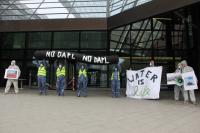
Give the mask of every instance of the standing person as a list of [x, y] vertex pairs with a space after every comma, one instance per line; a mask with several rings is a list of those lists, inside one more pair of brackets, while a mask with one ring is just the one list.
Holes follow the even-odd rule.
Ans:
[[81, 90], [82, 92], [84, 97], [87, 97], [87, 83], [88, 81], [87, 76], [87, 72], [85, 67], [83, 66], [85, 65], [81, 65], [81, 69], [79, 69], [78, 76], [77, 92], [77, 96], [80, 97], [81, 95]]
[[64, 96], [64, 92], [65, 82], [66, 71], [65, 70], [65, 66], [61, 66], [63, 65], [60, 63], [56, 71], [56, 75], [57, 79], [56, 83], [57, 93], [58, 96]]
[[[174, 97], [177, 102], [179, 99], [180, 90], [183, 96], [185, 102], [184, 92], [182, 83], [179, 84], [181, 85], [177, 85], [177, 83], [174, 87]], [[182, 72], [181, 66], [181, 63], [178, 63], [177, 68], [175, 72], [176, 73], [180, 74], [180, 77]], [[181, 83], [181, 78], [180, 81]], [[182, 80], [182, 82], [183, 82], [183, 81]]]
[[37, 63], [38, 70], [37, 74], [38, 82], [39, 94], [42, 95], [42, 94], [45, 95], [47, 94], [47, 91], [45, 86], [46, 82], [46, 80], [47, 70], [46, 72], [47, 65], [45, 60], [41, 61], [43, 62], [38, 63], [38, 60]]
[[[189, 93], [191, 102], [196, 105], [197, 104], [196, 101], [194, 90], [184, 90], [185, 103], [188, 103], [189, 100], [188, 95], [188, 91]], [[187, 65], [187, 61], [186, 60], [182, 60], [184, 61], [181, 61], [182, 69], [182, 73], [184, 73], [194, 71], [193, 68]]]
[[116, 68], [115, 66], [114, 71], [111, 76], [111, 81], [112, 93], [112, 97], [120, 97], [120, 74], [117, 66]]
[[154, 67], [155, 66], [154, 61], [155, 60], [151, 60], [149, 65], [151, 66], [149, 67]]
[[11, 64], [8, 68], [9, 69], [14, 69], [18, 71], [19, 75], [17, 78], [17, 79], [8, 79], [6, 84], [5, 93], [6, 95], [8, 93], [12, 84], [14, 85], [14, 89], [16, 94], [19, 92], [18, 83], [18, 78], [20, 77], [21, 72], [19, 68], [16, 64], [16, 62], [17, 61], [13, 60], [12, 59]]

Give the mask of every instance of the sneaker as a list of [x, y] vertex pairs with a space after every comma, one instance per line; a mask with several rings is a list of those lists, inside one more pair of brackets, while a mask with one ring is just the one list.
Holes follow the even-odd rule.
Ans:
[[184, 101], [184, 104], [189, 104], [189, 102], [188, 101]]

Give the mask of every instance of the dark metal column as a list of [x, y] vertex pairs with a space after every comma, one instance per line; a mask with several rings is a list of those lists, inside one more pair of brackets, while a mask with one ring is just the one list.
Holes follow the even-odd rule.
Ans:
[[[166, 21], [166, 38], [165, 36], [166, 40], [166, 48], [167, 56], [175, 58], [174, 57], [174, 53], [172, 43], [172, 32], [174, 24], [173, 25], [172, 21]], [[168, 68], [169, 66], [168, 71], [169, 72], [173, 72], [175, 69], [175, 64], [174, 60], [170, 60], [168, 63]]]
[[154, 50], [154, 38], [153, 34], [154, 30], [153, 23], [153, 19], [152, 17], [150, 21], [151, 23], [151, 31], [152, 39], [151, 52], [151, 59], [154, 60], [154, 55], [155, 57]]
[[[110, 53], [110, 46], [111, 36], [111, 32], [109, 29], [107, 32], [107, 54], [109, 57]], [[109, 65], [107, 65], [107, 88], [109, 88], [110, 82], [110, 74], [109, 76], [110, 72]]]
[[193, 39], [194, 49], [193, 53], [194, 51], [194, 57], [192, 57], [196, 59], [195, 60], [192, 64], [193, 67], [195, 71], [195, 75], [196, 73], [198, 80], [200, 76], [200, 52], [199, 54], [200, 48], [200, 19], [199, 15], [200, 11], [199, 5], [194, 6], [191, 10], [192, 19], [193, 27], [192, 26], [193, 33]]
[[130, 31], [129, 29], [130, 34], [129, 32], [130, 36], [130, 43], [129, 41], [130, 45], [130, 68], [132, 65], [132, 61], [133, 57], [132, 59], [133, 55], [133, 47], [134, 43], [133, 45], [131, 41], [132, 36], [131, 31], [132, 33], [132, 23], [130, 26]]
[[[54, 71], [54, 61], [53, 60], [49, 60], [49, 83], [52, 87], [53, 86], [53, 82], [55, 78], [55, 75], [56, 67]], [[53, 50], [54, 44], [54, 32], [51, 32], [51, 40], [50, 49]]]

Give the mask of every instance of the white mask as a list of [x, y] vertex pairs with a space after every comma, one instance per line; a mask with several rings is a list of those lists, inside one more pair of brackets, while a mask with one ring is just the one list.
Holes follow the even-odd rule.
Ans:
[[15, 61], [11, 61], [11, 65], [14, 66], [15, 65]]
[[150, 66], [154, 66], [154, 63], [152, 62], [150, 62]]

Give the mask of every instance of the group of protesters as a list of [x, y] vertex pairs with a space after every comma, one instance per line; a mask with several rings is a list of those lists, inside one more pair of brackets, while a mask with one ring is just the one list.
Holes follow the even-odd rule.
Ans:
[[[177, 102], [179, 100], [179, 96], [180, 92], [182, 93], [185, 105], [186, 104], [188, 104], [191, 100], [191, 103], [196, 105], [197, 104], [195, 95], [194, 90], [186, 90], [183, 85], [184, 84], [177, 84], [176, 86], [175, 84], [174, 91], [174, 97]], [[175, 72], [175, 73], [179, 73], [180, 74], [194, 71], [192, 67], [188, 66], [186, 60], [181, 61], [179, 64], [178, 62], [177, 68]], [[194, 79], [197, 80], [197, 79], [198, 78]], [[190, 101], [189, 99], [190, 96]], [[182, 80], [181, 81], [182, 83]]]
[[[47, 61], [43, 60], [39, 62], [37, 61], [33, 61], [33, 65], [34, 64], [38, 67], [37, 76], [38, 86], [40, 96], [41, 95], [47, 95], [46, 81], [47, 75], [47, 69], [48, 65]], [[64, 63], [59, 62], [58, 65], [54, 65], [56, 68], [56, 73], [55, 71], [56, 77], [56, 85], [57, 95], [60, 96], [64, 96], [64, 92], [66, 83], [66, 68]], [[77, 97], [78, 97], [82, 96], [87, 97], [87, 86], [88, 82], [87, 73], [87, 67], [83, 64], [82, 63], [79, 67], [77, 81]], [[188, 102], [191, 101], [193, 104], [197, 104], [195, 96], [194, 90], [185, 90], [183, 85], [174, 85], [174, 97], [176, 101], [178, 101], [180, 92], [182, 92], [184, 100], [184, 103], [190, 103]], [[112, 97], [120, 97], [120, 69], [119, 65], [115, 65], [115, 66], [111, 75], [111, 79]], [[16, 69], [17, 72], [18, 70], [18, 78], [14, 79], [8, 79], [6, 84], [5, 93], [6, 94], [8, 93], [12, 84], [14, 85], [14, 89], [16, 94], [19, 92], [18, 85], [18, 79], [21, 73], [20, 69], [19, 68], [16, 64], [16, 60], [11, 60], [11, 65], [7, 68], [10, 69]], [[194, 71], [192, 67], [188, 66], [186, 60], [184, 60], [179, 63], [178, 64], [175, 73], [184, 73]], [[150, 67], [154, 67], [154, 60], [151, 60], [149, 65]], [[189, 96], [190, 98], [190, 100], [189, 100]]]
[[[32, 63], [36, 65], [38, 69], [37, 72], [37, 77], [39, 94], [42, 95], [47, 95], [47, 89], [46, 85], [47, 73], [48, 62], [45, 60], [40, 61], [36, 60], [35, 59]], [[65, 63], [61, 62], [58, 63], [58, 66], [56, 61], [54, 64], [54, 66], [56, 69], [55, 76], [56, 74], [56, 87], [57, 95], [60, 96], [64, 96], [64, 92], [66, 83], [66, 70]], [[82, 97], [87, 97], [87, 86], [88, 82], [87, 73], [87, 69], [86, 65], [82, 64], [80, 64], [79, 67], [77, 81], [77, 97], [84, 96]], [[112, 97], [120, 97], [120, 74], [118, 65], [116, 65], [111, 76], [112, 93]], [[8, 77], [5, 90], [5, 94], [9, 93], [10, 88], [12, 84], [14, 85], [14, 89], [16, 94], [19, 92], [18, 83], [18, 79], [20, 76], [21, 72], [19, 68], [16, 64], [16, 62], [17, 61], [13, 60], [8, 68], [9, 69], [16, 70], [17, 73], [18, 71], [18, 77], [17, 77], [14, 79], [9, 79]]]

